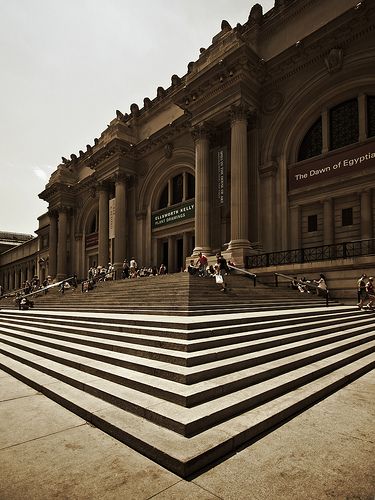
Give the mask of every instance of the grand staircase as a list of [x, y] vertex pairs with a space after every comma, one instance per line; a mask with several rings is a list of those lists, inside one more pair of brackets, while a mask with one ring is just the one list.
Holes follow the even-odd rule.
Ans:
[[[96, 285], [95, 289], [87, 293], [82, 293], [80, 288], [66, 290], [63, 295], [55, 288], [50, 290], [46, 295], [42, 292], [29, 298], [35, 302], [34, 308], [39, 310], [88, 311], [99, 313], [107, 312], [175, 315], [196, 315], [233, 312], [242, 312], [258, 310], [278, 310], [299, 307], [313, 307], [325, 304], [325, 300], [313, 294], [302, 294], [295, 290], [277, 288], [257, 282], [255, 288], [253, 281], [246, 277], [235, 275], [226, 276], [225, 280], [228, 285], [227, 292], [221, 293], [213, 278], [199, 278], [183, 272], [169, 275], [124, 280], [100, 282]], [[0, 300], [0, 308], [15, 308], [14, 298]]]
[[[232, 277], [228, 294], [219, 292], [214, 281], [181, 275], [181, 288], [175, 287], [172, 277], [149, 278], [156, 290], [141, 296], [142, 279], [132, 284], [113, 282], [87, 294], [76, 291], [63, 296], [48, 294], [35, 301], [35, 310], [25, 311], [4, 308], [0, 309], [0, 368], [13, 375], [138, 451], [184, 478], [188, 477], [227, 455], [375, 367], [375, 335], [372, 314], [332, 303], [328, 308], [314, 297], [303, 297], [292, 291], [278, 292]], [[105, 292], [109, 300], [95, 299]], [[128, 286], [132, 293], [124, 291]]]

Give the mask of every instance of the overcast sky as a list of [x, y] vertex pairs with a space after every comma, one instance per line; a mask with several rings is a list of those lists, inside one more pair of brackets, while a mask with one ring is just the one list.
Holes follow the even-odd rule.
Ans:
[[[37, 217], [47, 211], [47, 203], [37, 198], [63, 157], [87, 148], [114, 117], [116, 108], [127, 113], [133, 101], [143, 108], [143, 97], [155, 98], [157, 86], [169, 87], [172, 74], [185, 75], [188, 62], [199, 59], [199, 47], [208, 47], [214, 35], [220, 31], [221, 20], [226, 19], [233, 26], [246, 23], [251, 7], [257, 2], [250, 0], [66, 0], [0, 0], [0, 219], [0, 230], [32, 234], [38, 227]], [[274, 0], [260, 0], [264, 13], [273, 7]]]

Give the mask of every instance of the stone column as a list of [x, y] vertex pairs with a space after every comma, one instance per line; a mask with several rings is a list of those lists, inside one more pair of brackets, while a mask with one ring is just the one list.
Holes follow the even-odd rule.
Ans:
[[67, 243], [67, 232], [68, 212], [68, 208], [62, 207], [64, 208], [59, 209], [58, 234], [58, 241], [57, 264], [57, 281], [61, 280], [67, 277], [67, 253], [66, 249]]
[[169, 274], [177, 272], [176, 271], [176, 241], [174, 237], [169, 237], [168, 240], [168, 257], [167, 270]]
[[200, 251], [206, 254], [211, 254], [210, 233], [210, 210], [211, 188], [211, 182], [209, 172], [209, 129], [206, 124], [202, 124], [194, 128], [193, 133], [193, 137], [195, 141], [195, 247], [193, 251], [193, 255], [198, 255]]
[[108, 187], [104, 182], [99, 187], [99, 223], [98, 246], [98, 265], [106, 267], [109, 261], [109, 198]]
[[57, 212], [49, 210], [49, 215], [50, 222], [49, 231], [49, 274], [52, 278], [56, 278], [57, 268]]
[[114, 264], [116, 271], [122, 268], [122, 264], [126, 256], [126, 181], [126, 177], [123, 175], [118, 175], [115, 180], [115, 197], [116, 201], [115, 225], [114, 257]]
[[247, 139], [247, 121], [248, 109], [241, 105], [231, 108], [231, 240], [228, 248], [232, 253], [235, 260], [240, 265], [244, 257], [250, 253], [251, 247], [248, 237], [248, 162]]
[[360, 206], [361, 228], [361, 239], [366, 240], [373, 238], [372, 223], [372, 210], [371, 195], [371, 191], [372, 190], [368, 189], [361, 192], [360, 197]]
[[183, 235], [183, 253], [184, 265], [186, 262], [187, 258], [190, 254], [189, 247], [189, 238], [188, 233], [184, 232]]
[[335, 237], [334, 232], [334, 217], [333, 202], [332, 198], [330, 198], [323, 201], [323, 241], [324, 245], [333, 245]]

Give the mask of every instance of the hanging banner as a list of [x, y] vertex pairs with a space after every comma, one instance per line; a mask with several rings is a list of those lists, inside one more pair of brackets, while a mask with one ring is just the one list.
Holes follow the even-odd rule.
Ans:
[[226, 187], [227, 164], [227, 148], [223, 147], [215, 150], [214, 155], [214, 163], [216, 170], [216, 206], [223, 206], [225, 203], [226, 193], [227, 185]]
[[290, 167], [288, 173], [289, 189], [297, 189], [302, 187], [309, 186], [315, 183], [344, 176], [357, 176], [367, 169], [375, 167], [375, 141], [359, 146], [355, 146], [342, 152], [331, 154], [325, 158], [306, 161], [302, 165], [297, 164]]
[[113, 198], [109, 200], [109, 239], [114, 239], [115, 237], [115, 198]]
[[152, 228], [155, 229], [171, 224], [185, 221], [185, 220], [194, 218], [195, 214], [195, 204], [194, 200], [190, 200], [190, 201], [160, 210], [152, 213]]

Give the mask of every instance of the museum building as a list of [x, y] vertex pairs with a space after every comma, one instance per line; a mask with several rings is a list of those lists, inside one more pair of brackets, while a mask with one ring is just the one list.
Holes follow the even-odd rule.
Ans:
[[23, 252], [17, 247], [0, 255], [0, 280], [5, 288], [17, 288], [33, 272], [58, 279], [77, 274], [79, 278], [85, 277], [90, 266], [113, 264], [119, 270], [125, 258], [135, 257], [140, 265], [166, 265], [169, 272], [181, 271], [190, 257], [202, 252], [209, 256], [221, 252], [238, 266], [249, 269], [281, 265], [288, 255], [289, 263], [302, 264], [306, 255], [312, 260], [340, 258], [357, 244], [358, 259], [373, 252], [375, 215], [375, 2], [368, 0], [275, 0], [274, 8], [264, 14], [259, 4], [252, 5], [247, 22], [232, 27], [224, 20], [210, 47], [202, 48], [183, 76], [172, 75], [170, 88], [158, 87], [154, 97], [145, 97], [142, 106], [132, 103], [128, 112], [116, 111], [116, 116], [98, 138], [78, 152], [63, 158], [39, 197], [48, 203], [48, 212], [40, 216], [36, 239]]

